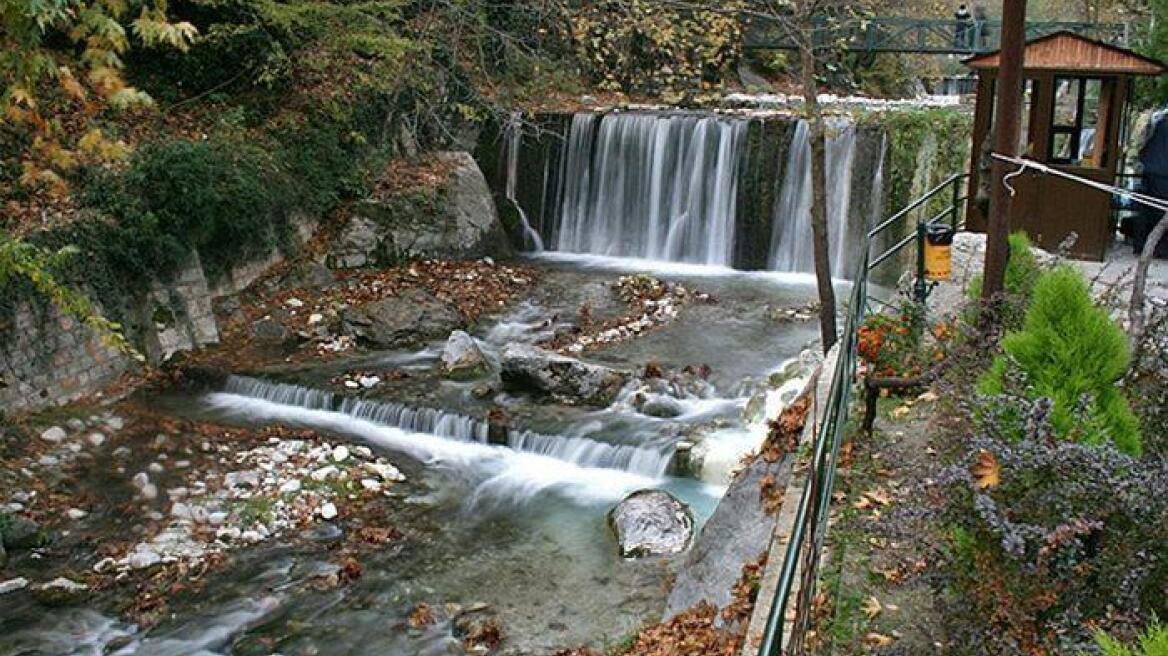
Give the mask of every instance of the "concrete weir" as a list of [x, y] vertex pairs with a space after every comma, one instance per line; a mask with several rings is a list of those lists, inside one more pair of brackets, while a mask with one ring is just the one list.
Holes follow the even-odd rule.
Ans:
[[[524, 249], [638, 258], [729, 267], [741, 270], [810, 271], [810, 149], [806, 122], [783, 114], [745, 115], [716, 112], [637, 110], [512, 117], [496, 139], [484, 138], [477, 156], [492, 186], [502, 215], [510, 218], [512, 239]], [[829, 220], [833, 236], [833, 274], [843, 277], [870, 223], [883, 212], [885, 137], [880, 125], [833, 117], [828, 135]]]

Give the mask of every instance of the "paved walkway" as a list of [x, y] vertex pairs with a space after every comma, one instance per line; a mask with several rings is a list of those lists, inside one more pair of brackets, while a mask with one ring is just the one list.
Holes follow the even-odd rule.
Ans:
[[[1096, 293], [1100, 293], [1122, 281], [1121, 294], [1125, 301], [1130, 298], [1130, 286], [1138, 259], [1129, 245], [1117, 242], [1111, 249], [1105, 262], [1073, 261], [1093, 283]], [[1146, 294], [1150, 300], [1161, 305], [1168, 305], [1168, 259], [1153, 259], [1149, 270]]]

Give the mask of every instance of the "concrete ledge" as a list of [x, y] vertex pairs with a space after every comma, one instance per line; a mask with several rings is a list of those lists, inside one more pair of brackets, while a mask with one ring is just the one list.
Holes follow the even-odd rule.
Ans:
[[[790, 480], [784, 495], [768, 550], [768, 558], [760, 584], [760, 588], [740, 654], [744, 656], [756, 656], [761, 645], [772, 609], [789, 540], [793, 530], [798, 507], [808, 481], [806, 463], [795, 462]], [[811, 398], [812, 420], [806, 423], [799, 444], [801, 450], [804, 445], [813, 444], [823, 422], [826, 410], [826, 401], [832, 384], [840, 347], [838, 342], [827, 354], [815, 377]], [[788, 609], [784, 622], [782, 649], [785, 653], [794, 617], [794, 609]], [[801, 573], [797, 567], [793, 595], [798, 593]]]

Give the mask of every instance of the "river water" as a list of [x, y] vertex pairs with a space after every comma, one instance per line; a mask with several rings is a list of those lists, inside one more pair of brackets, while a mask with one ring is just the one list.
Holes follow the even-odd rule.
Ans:
[[[736, 460], [760, 444], [766, 428], [743, 415], [753, 396], [774, 408], [778, 396], [766, 378], [800, 355], [818, 334], [814, 323], [775, 321], [772, 309], [805, 306], [814, 299], [813, 279], [803, 274], [743, 273], [720, 267], [550, 253], [534, 257], [542, 278], [529, 297], [499, 317], [478, 324], [472, 332], [490, 358], [508, 341], [538, 341], [574, 316], [585, 302], [601, 318], [624, 311], [609, 286], [618, 275], [645, 270], [715, 296], [717, 303], [684, 305], [677, 319], [638, 338], [584, 354], [584, 359], [637, 372], [653, 361], [672, 368], [701, 363], [711, 367], [706, 390], [677, 399], [679, 415], [661, 419], [636, 412], [624, 394], [609, 408], [592, 409], [543, 404], [502, 392], [483, 400], [471, 393], [475, 383], [443, 380], [436, 371], [440, 342], [411, 352], [378, 352], [341, 362], [275, 368], [233, 377], [223, 389], [198, 396], [175, 394], [142, 400], [175, 415], [252, 426], [280, 424], [310, 428], [352, 444], [365, 444], [387, 455], [409, 477], [382, 506], [382, 522], [400, 528], [407, 537], [361, 557], [364, 575], [351, 585], [320, 590], [312, 577], [331, 568], [330, 549], [337, 537], [329, 523], [235, 552], [230, 563], [199, 593], [174, 603], [174, 614], [146, 632], [114, 619], [114, 599], [98, 594], [87, 607], [47, 612], [12, 595], [0, 596], [0, 654], [458, 654], [449, 622], [411, 629], [405, 619], [420, 601], [433, 606], [487, 604], [497, 613], [506, 637], [504, 652], [542, 654], [567, 645], [612, 643], [662, 612], [673, 559], [623, 560], [607, 525], [606, 513], [630, 491], [647, 488], [667, 489], [690, 505], [699, 524], [713, 511]], [[359, 399], [342, 395], [330, 381], [338, 372], [371, 364], [410, 372], [407, 379], [387, 382]], [[670, 476], [674, 447], [682, 440], [703, 440], [704, 465], [696, 475]], [[484, 414], [493, 404], [506, 407], [513, 430], [506, 446], [487, 444]]]

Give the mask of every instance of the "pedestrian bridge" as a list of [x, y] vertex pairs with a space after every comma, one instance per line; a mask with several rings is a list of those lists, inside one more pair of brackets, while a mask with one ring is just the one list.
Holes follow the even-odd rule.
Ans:
[[[816, 18], [812, 37], [815, 47], [824, 47], [834, 44], [847, 51], [875, 53], [879, 52], [972, 55], [996, 50], [1000, 48], [1001, 20], [922, 19], [902, 17], [881, 17], [840, 20]], [[1077, 22], [1027, 22], [1025, 38], [1030, 40], [1058, 32], [1066, 31], [1117, 46], [1127, 46], [1129, 28], [1127, 24], [1081, 23]], [[755, 16], [745, 21], [745, 48], [750, 49], [797, 49], [799, 45], [794, 36], [777, 21]]]

